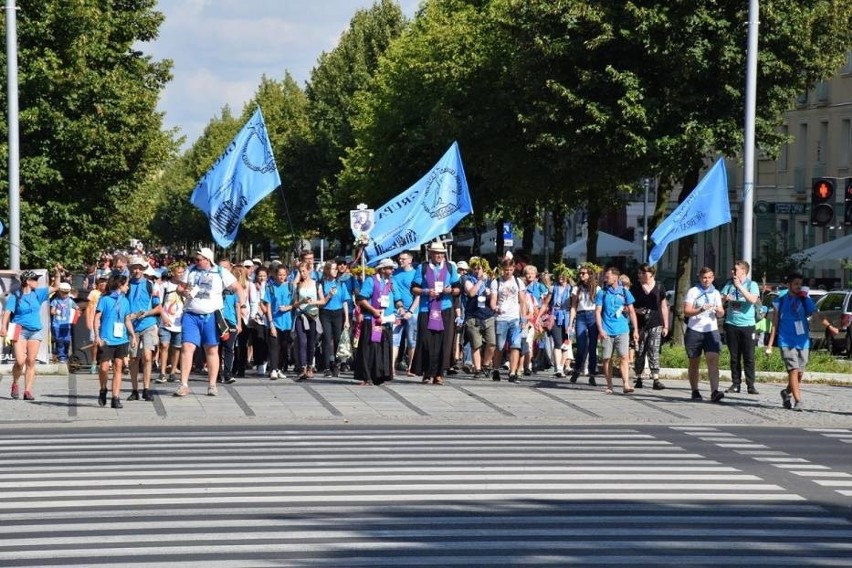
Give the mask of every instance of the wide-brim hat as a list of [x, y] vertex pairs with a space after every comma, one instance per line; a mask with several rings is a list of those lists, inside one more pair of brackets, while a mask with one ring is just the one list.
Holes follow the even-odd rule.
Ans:
[[376, 270], [384, 268], [394, 268], [394, 264], [392, 260], [387, 258], [382, 260], [375, 266]]
[[139, 266], [144, 267], [149, 266], [148, 262], [144, 258], [140, 256], [134, 255], [129, 258], [127, 266], [131, 268], [134, 266]]
[[446, 253], [446, 248], [442, 242], [434, 242], [429, 245], [427, 250], [431, 253]]

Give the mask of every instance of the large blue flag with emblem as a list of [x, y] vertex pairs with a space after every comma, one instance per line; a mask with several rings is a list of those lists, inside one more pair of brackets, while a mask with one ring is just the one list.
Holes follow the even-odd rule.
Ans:
[[652, 265], [657, 263], [662, 256], [668, 244], [683, 237], [708, 230], [731, 221], [730, 206], [728, 196], [727, 176], [724, 159], [720, 158], [689, 195], [656, 229], [651, 236], [655, 244], [649, 255], [648, 262]]
[[372, 264], [382, 259], [416, 247], [450, 231], [463, 218], [472, 211], [472, 204], [457, 142], [454, 142], [448, 150], [433, 168], [410, 188], [375, 210], [375, 225], [369, 234], [369, 242], [365, 250], [367, 262]]
[[221, 247], [229, 247], [234, 241], [240, 224], [250, 210], [261, 200], [278, 187], [281, 183], [262, 113], [259, 107], [222, 154], [197, 184], [190, 198], [190, 202], [201, 210], [209, 220], [212, 236]]

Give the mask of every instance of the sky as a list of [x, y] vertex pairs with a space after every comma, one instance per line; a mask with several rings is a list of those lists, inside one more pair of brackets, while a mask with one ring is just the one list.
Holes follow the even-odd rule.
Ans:
[[[238, 115], [257, 89], [263, 75], [275, 79], [283, 78], [286, 70], [303, 87], [321, 54], [334, 48], [357, 10], [370, 7], [374, 0], [160, 0], [157, 9], [166, 15], [158, 40], [140, 45], [141, 50], [157, 59], [172, 59], [173, 80], [166, 85], [158, 108], [165, 113], [164, 124], [167, 129], [177, 127], [186, 138], [184, 149], [189, 147], [201, 134], [208, 123], [226, 104]], [[421, 0], [397, 0], [407, 17], [413, 17]]]

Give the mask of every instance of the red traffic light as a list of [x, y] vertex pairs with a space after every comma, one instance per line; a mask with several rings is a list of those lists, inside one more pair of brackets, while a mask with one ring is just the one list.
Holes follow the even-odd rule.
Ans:
[[817, 194], [820, 199], [826, 199], [830, 197], [833, 193], [833, 188], [827, 182], [823, 181], [819, 182], [816, 191]]
[[814, 178], [812, 181], [811, 206], [811, 224], [815, 226], [827, 226], [834, 220], [834, 214], [835, 180], [831, 178]]

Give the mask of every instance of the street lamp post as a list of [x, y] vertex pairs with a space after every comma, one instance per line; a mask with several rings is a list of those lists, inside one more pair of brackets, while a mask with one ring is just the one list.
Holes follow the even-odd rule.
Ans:
[[643, 182], [644, 188], [643, 218], [642, 256], [642, 262], [647, 262], [648, 254], [647, 256], [648, 236], [648, 224], [647, 211], [649, 196], [650, 178], [644, 178]]

